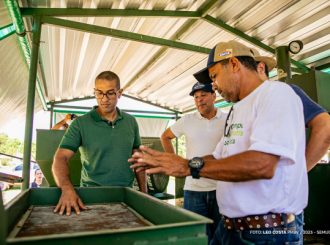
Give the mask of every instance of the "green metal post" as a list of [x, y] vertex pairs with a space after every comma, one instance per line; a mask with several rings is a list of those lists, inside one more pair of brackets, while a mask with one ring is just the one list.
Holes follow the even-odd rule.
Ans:
[[288, 83], [292, 76], [291, 75], [291, 67], [290, 62], [289, 51], [287, 46], [280, 46], [276, 48], [277, 69], [278, 79], [279, 80]]
[[31, 147], [32, 143], [33, 123], [34, 106], [36, 85], [37, 68], [39, 47], [40, 38], [41, 30], [41, 25], [40, 18], [35, 18], [32, 31], [33, 32], [32, 43], [32, 50], [30, 67], [29, 74], [28, 94], [27, 101], [26, 117], [25, 128], [24, 151], [23, 156], [23, 182], [22, 189], [24, 190], [29, 188], [30, 170]]
[[57, 122], [57, 118], [56, 120], [57, 116], [57, 111], [54, 111], [53, 124], [54, 126]]
[[[176, 148], [175, 151], [176, 149], [176, 154], [178, 154], [178, 152], [179, 144], [178, 139], [177, 136], [175, 142], [176, 140]], [[175, 119], [177, 122], [178, 118], [178, 113], [175, 113]]]
[[53, 126], [53, 122], [54, 110], [54, 103], [53, 102], [49, 105], [51, 105], [50, 112], [50, 130]]
[[6, 244], [7, 228], [7, 216], [5, 212], [4, 207], [2, 195], [2, 191], [0, 189], [0, 244]]
[[[185, 182], [185, 178], [183, 177], [175, 177], [175, 197], [178, 198], [183, 197], [183, 187]], [[179, 141], [177, 137], [176, 138], [176, 148], [175, 150], [177, 155], [179, 152]], [[175, 118], [176, 122], [179, 118], [178, 115], [176, 112]]]

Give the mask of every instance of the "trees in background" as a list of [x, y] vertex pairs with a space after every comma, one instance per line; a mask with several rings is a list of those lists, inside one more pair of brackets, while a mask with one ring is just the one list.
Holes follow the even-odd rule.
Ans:
[[[18, 157], [22, 158], [23, 154], [24, 142], [17, 139], [13, 139], [8, 137], [8, 135], [1, 133], [0, 134], [0, 153], [1, 153]], [[8, 166], [12, 160], [12, 158], [5, 156], [4, 156], [0, 154], [0, 166]], [[32, 145], [32, 157], [35, 158], [36, 147], [34, 142]]]

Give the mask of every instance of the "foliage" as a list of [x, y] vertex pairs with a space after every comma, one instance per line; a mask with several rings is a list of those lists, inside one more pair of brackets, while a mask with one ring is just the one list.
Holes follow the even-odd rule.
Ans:
[[[0, 153], [2, 153], [14, 156], [21, 157], [23, 156], [24, 142], [17, 139], [14, 139], [10, 138], [5, 134], [1, 133], [0, 136]], [[1, 165], [3, 165], [5, 166], [9, 164], [10, 160], [8, 157], [3, 157], [5, 156], [0, 155]], [[32, 157], [35, 158], [36, 147], [34, 142], [32, 145]]]

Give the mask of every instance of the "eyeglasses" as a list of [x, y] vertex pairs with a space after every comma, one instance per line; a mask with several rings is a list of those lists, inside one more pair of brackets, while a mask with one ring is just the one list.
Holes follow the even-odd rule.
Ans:
[[228, 122], [229, 122], [230, 119], [230, 125], [231, 123], [233, 118], [233, 105], [230, 109], [228, 114], [226, 120], [224, 131], [224, 136], [226, 137], [230, 136], [231, 125], [230, 126]]
[[105, 93], [102, 92], [102, 91], [94, 89], [94, 94], [97, 99], [101, 99], [101, 101], [104, 97], [105, 96], [109, 99], [114, 98], [117, 94], [118, 90], [117, 92], [112, 90], [110, 90]]

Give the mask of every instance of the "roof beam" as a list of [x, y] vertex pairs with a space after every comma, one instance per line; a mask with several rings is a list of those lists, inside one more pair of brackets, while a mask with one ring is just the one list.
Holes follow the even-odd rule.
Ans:
[[[95, 96], [88, 96], [81, 98], [65, 99], [58, 101], [50, 101], [46, 104], [49, 105], [53, 105], [54, 108], [57, 105], [64, 103], [79, 101], [82, 101], [90, 99], [95, 99]], [[50, 108], [47, 109], [50, 110]]]
[[[82, 98], [64, 99], [66, 100], [56, 101], [51, 101], [46, 104], [49, 105], [53, 105], [53, 107], [57, 107], [62, 105], [61, 104], [70, 102], [81, 101], [91, 99], [95, 99], [95, 96], [89, 96]], [[141, 102], [163, 109], [176, 113], [181, 113], [180, 111], [174, 110], [170, 108], [159, 105], [154, 103], [137, 98], [134, 97], [129, 95], [123, 94], [121, 95], [124, 97], [125, 97]], [[70, 107], [72, 107], [71, 105]], [[50, 110], [49, 108], [48, 110]]]
[[[124, 89], [126, 89], [133, 85], [143, 74], [147, 72], [152, 65], [160, 58], [165, 54], [168, 49], [167, 47], [161, 47], [145, 65], [137, 72], [135, 76], [128, 81], [124, 86]], [[197, 19], [190, 19], [185, 22], [183, 26], [168, 39], [173, 40], [177, 40], [181, 38], [184, 33], [185, 33], [196, 23]], [[200, 17], [206, 15], [211, 8], [217, 3], [217, 0], [207, 0], [209, 1], [206, 1], [199, 7], [198, 12], [200, 13]]]
[[120, 30], [103, 27], [74, 21], [61, 19], [50, 17], [42, 17], [42, 22], [48, 24], [60, 26], [71, 29], [83, 31], [91, 33], [103, 35], [110, 36], [118, 38], [123, 39], [140, 42], [149, 44], [153, 44], [161, 46], [165, 46], [178, 49], [190, 51], [207, 54], [210, 52], [210, 49], [203, 47], [198, 46], [189, 44], [165, 39], [151, 36], [134, 33]]
[[[246, 34], [238, 29], [232, 27], [224, 22], [213, 17], [207, 14], [207, 11], [217, 2], [212, 0], [206, 3], [200, 10], [196, 11], [180, 11], [158, 10], [149, 10], [127, 9], [92, 9], [70, 8], [22, 8], [20, 9], [22, 16], [64, 16], [68, 17], [81, 16], [102, 16], [125, 17], [165, 17], [188, 18], [202, 18], [210, 23], [215, 25], [249, 42], [254, 45], [259, 47], [275, 55], [275, 50], [269, 46], [263, 43], [259, 40]], [[298, 67], [300, 69], [307, 72], [309, 71], [309, 68], [303, 64], [295, 60], [290, 59], [291, 63]]]
[[[172, 116], [176, 114], [176, 112], [159, 112], [153, 111], [139, 110], [135, 110], [121, 109], [126, 112], [137, 113], [155, 114], [167, 115], [171, 115]], [[88, 111], [94, 108], [92, 107], [77, 106], [63, 105], [56, 105], [55, 107], [54, 105], [54, 110], [56, 110], [60, 108], [65, 109], [75, 109], [88, 110]], [[74, 112], [73, 110], [71, 111]]]
[[328, 63], [315, 67], [316, 70], [322, 70], [320, 71], [330, 68], [330, 63]]
[[11, 24], [7, 25], [3, 27], [0, 28], [0, 41], [6, 38], [7, 37], [8, 37], [16, 32], [14, 24]]
[[134, 100], [138, 101], [154, 106], [167, 110], [171, 111], [175, 113], [182, 113], [178, 111], [170, 108], [168, 107], [163, 106], [147, 101], [131, 96], [124, 94], [123, 95], [123, 96]]
[[23, 17], [32, 16], [45, 16], [78, 17], [89, 17], [87, 16], [94, 17], [164, 17], [187, 18], [201, 18], [200, 12], [196, 11], [182, 11], [160, 10], [153, 10], [131, 9], [102, 9], [68, 8], [20, 8], [21, 13]]

